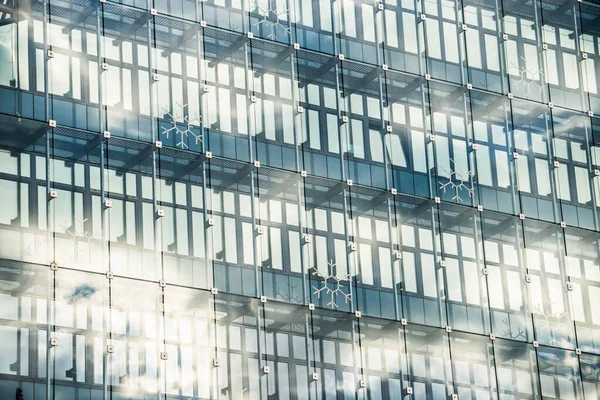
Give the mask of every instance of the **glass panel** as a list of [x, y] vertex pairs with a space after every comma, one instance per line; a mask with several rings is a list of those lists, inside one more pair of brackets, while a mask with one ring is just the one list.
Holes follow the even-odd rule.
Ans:
[[[108, 344], [112, 345], [114, 352], [107, 355], [107, 375], [106, 379], [110, 386], [110, 392], [117, 396], [150, 396], [162, 393], [170, 393], [174, 386], [166, 387], [167, 365], [177, 359], [177, 353], [171, 345], [165, 343], [167, 324], [165, 324], [166, 314], [162, 312], [164, 291], [156, 282], [152, 283], [120, 278], [111, 279], [111, 306], [107, 313], [107, 329], [110, 334]], [[168, 324], [168, 330], [177, 329], [172, 324]]]
[[556, 225], [526, 220], [524, 227], [524, 254], [530, 281], [527, 288], [531, 300], [530, 304], [536, 340], [541, 343], [564, 348], [575, 348], [575, 337], [573, 317], [569, 308], [567, 289], [567, 274], [564, 255], [564, 234]]
[[512, 341], [497, 339], [494, 343], [494, 354], [496, 362], [496, 370], [498, 386], [500, 397], [516, 398], [526, 396], [540, 397], [539, 393], [540, 389], [537, 377], [538, 372], [536, 354], [534, 347], [528, 343], [520, 343]]
[[360, 353], [355, 349], [353, 337], [355, 325], [350, 314], [324, 310], [320, 310], [312, 313], [312, 326], [309, 332], [310, 348], [309, 358], [314, 364], [315, 372], [319, 374], [320, 379], [311, 383], [311, 392], [313, 396], [319, 395], [325, 399], [341, 399], [348, 400], [356, 398], [357, 386], [364, 377], [358, 374], [358, 367], [361, 363], [358, 359]]
[[[147, 11], [110, 4], [103, 6], [102, 18], [100, 22], [102, 29], [100, 38], [102, 63], [101, 67], [102, 97], [101, 103], [105, 106], [106, 110], [107, 129], [114, 135], [123, 136], [149, 142], [153, 141], [151, 122], [152, 109], [151, 88], [161, 81], [154, 81], [154, 74], [159, 78], [161, 74], [157, 74], [158, 65], [154, 65], [149, 37], [152, 16]], [[162, 82], [167, 82], [165, 77]]]
[[251, 239], [256, 237], [256, 258], [257, 264], [260, 268], [259, 273], [262, 294], [270, 298], [290, 303], [305, 304], [307, 297], [307, 292], [303, 259], [301, 231], [304, 225], [299, 223], [299, 202], [303, 187], [300, 174], [292, 174], [261, 167], [256, 174], [254, 208], [256, 217], [255, 228], [249, 223], [243, 227], [244, 235], [249, 231]]
[[455, 389], [460, 399], [497, 398], [497, 393], [495, 367], [495, 359], [492, 341], [485, 337], [470, 334], [454, 333], [450, 334], [450, 349], [452, 356], [452, 364], [454, 377]]
[[403, 193], [425, 197], [429, 197], [432, 189], [428, 174], [431, 167], [428, 160], [426, 146], [427, 132], [430, 128], [425, 112], [423, 95], [424, 91], [423, 82], [420, 78], [392, 71], [386, 71], [385, 79], [384, 116], [387, 120], [386, 131], [392, 129], [385, 139], [385, 147], [390, 170], [389, 175], [392, 187]]
[[391, 193], [354, 186], [349, 187], [347, 201], [348, 213], [347, 217], [349, 241], [347, 250], [350, 262], [350, 270], [355, 275], [354, 284], [356, 307], [365, 314], [392, 319], [396, 319], [397, 311], [395, 306], [397, 302], [397, 296], [395, 292], [396, 272], [393, 268], [392, 261], [396, 261], [391, 244], [388, 214]]
[[301, 212], [301, 219], [307, 231], [303, 232], [305, 269], [307, 273], [307, 285], [311, 288], [310, 298], [312, 303], [322, 307], [347, 311], [353, 310], [357, 308], [353, 284], [357, 271], [351, 269], [349, 249], [346, 238], [348, 225], [344, 208], [347, 182], [328, 181], [318, 178], [310, 177], [304, 180], [305, 207]]
[[367, 2], [348, 0], [341, 0], [333, 2], [334, 25], [340, 41], [336, 43], [337, 47], [337, 51], [350, 59], [361, 61], [368, 63], [375, 63], [378, 58], [376, 42], [379, 33], [375, 16], [376, 5], [372, 2]]
[[[541, 42], [546, 39], [542, 39], [541, 24], [535, 22], [541, 20], [541, 6], [539, 2], [532, 2], [520, 0], [509, 0], [503, 3], [503, 22], [504, 28], [503, 43], [506, 59], [506, 70], [508, 74], [508, 92], [513, 93], [515, 97], [547, 102], [549, 97], [547, 82], [558, 86], [556, 68], [556, 54], [550, 51], [546, 53], [537, 51]], [[546, 60], [551, 62], [544, 62], [544, 54]]]
[[[179, 285], [203, 288], [209, 288], [213, 286], [212, 268], [206, 255], [207, 241], [212, 239], [205, 203], [209, 203], [210, 190], [206, 186], [206, 175], [210, 173], [208, 166], [206, 155], [198, 153], [170, 148], [162, 148], [159, 153], [158, 159], [159, 173], [156, 179], [155, 195], [158, 201], [158, 208], [164, 215], [155, 218], [157, 228], [159, 244], [162, 251], [162, 262], [165, 281]], [[233, 249], [227, 249], [227, 260], [235, 262], [235, 255], [237, 251], [234, 240]], [[224, 213], [236, 215], [235, 207], [227, 203], [225, 208], [218, 208]], [[225, 218], [227, 229], [233, 229], [231, 233], [235, 234], [235, 218]], [[222, 196], [229, 202], [234, 193], [228, 192]], [[215, 202], [221, 198], [216, 197]]]
[[338, 57], [304, 51], [298, 51], [296, 55], [298, 82], [300, 93], [300, 100], [307, 110], [306, 116], [296, 116], [301, 122], [296, 130], [297, 145], [300, 146], [299, 159], [299, 168], [308, 174], [335, 179], [342, 179], [342, 154], [348, 151], [342, 133], [344, 120], [340, 113], [344, 109], [341, 104], [338, 81], [340, 64]]
[[443, 271], [438, 254], [438, 241], [435, 237], [436, 224], [434, 203], [430, 201], [408, 198], [401, 199], [397, 196], [394, 205], [395, 214], [393, 224], [394, 229], [392, 235], [396, 238], [398, 247], [396, 258], [401, 260], [401, 264], [397, 263], [399, 270], [396, 275], [399, 279], [396, 285], [401, 295], [402, 315], [410, 322], [442, 327], [447, 325], [447, 317], [444, 304], [446, 297], [444, 293], [445, 283]]
[[520, 214], [520, 204], [518, 194], [516, 167], [513, 157], [512, 151], [514, 147], [513, 138], [511, 134], [512, 126], [510, 115], [510, 102], [507, 98], [473, 90], [470, 92], [473, 133], [471, 148], [475, 150], [472, 154], [474, 158], [472, 164], [476, 172], [475, 178], [477, 185], [479, 204], [483, 206], [485, 210], [494, 210], [509, 214]]
[[483, 243], [487, 276], [486, 280], [491, 317], [492, 332], [498, 337], [521, 341], [533, 341], [533, 334], [530, 310], [530, 303], [536, 299], [529, 297], [527, 279], [527, 260], [523, 246], [523, 232], [517, 218], [485, 211], [482, 215], [481, 222]]
[[206, 129], [203, 138], [204, 148], [219, 156], [246, 161], [250, 161], [248, 133], [252, 126], [250, 122], [252, 102], [257, 96], [252, 97], [255, 93], [248, 93], [249, 88], [254, 88], [246, 71], [247, 36], [213, 29], [204, 29], [204, 59], [201, 70], [206, 81], [205, 85], [202, 89], [202, 124]]
[[411, 379], [415, 396], [421, 398], [444, 399], [456, 394], [453, 381], [453, 366], [450, 360], [449, 338], [443, 329], [412, 326], [405, 331], [408, 363]]
[[154, 111], [153, 115], [157, 117], [156, 136], [164, 145], [179, 148], [184, 150], [201, 151], [204, 143], [203, 116], [205, 111], [201, 108], [206, 95], [202, 80], [203, 76], [203, 62], [201, 58], [202, 40], [198, 25], [160, 16], [155, 18], [152, 27], [152, 36], [154, 40], [151, 57], [153, 67], [156, 71], [156, 76], [151, 77], [154, 82], [152, 91]]
[[384, 139], [385, 131], [382, 119], [380, 87], [381, 83], [381, 70], [378, 66], [372, 68], [353, 62], [343, 62], [340, 79], [341, 85], [340, 109], [344, 109], [348, 122], [341, 126], [341, 145], [345, 152], [344, 162], [345, 176], [354, 182], [362, 185], [386, 189], [386, 175], [385, 165], [388, 161], [384, 150]]
[[531, 218], [557, 222], [557, 208], [556, 201], [557, 197], [553, 175], [553, 165], [549, 125], [550, 111], [546, 106], [530, 102], [518, 101], [512, 101], [513, 140], [516, 156], [513, 153], [513, 159], [516, 166], [517, 182], [519, 191], [522, 213]]
[[[228, 161], [222, 159], [210, 161], [209, 180], [206, 189], [206, 202], [207, 214], [204, 224], [206, 241], [207, 257], [212, 266], [214, 283], [211, 285], [227, 292], [254, 296], [258, 295], [258, 279], [255, 261], [252, 225], [253, 218], [252, 201], [250, 196], [253, 177], [255, 173], [253, 164]], [[199, 221], [199, 226], [193, 229], [196, 235], [203, 224]]]
[[562, 215], [562, 221], [568, 221], [569, 225], [577, 226], [588, 229], [594, 229], [595, 226], [591, 184], [589, 169], [590, 159], [586, 150], [590, 146], [591, 130], [589, 118], [577, 113], [557, 109], [552, 111], [553, 133], [553, 155], [558, 164], [553, 165], [557, 188], [557, 195], [560, 200]]
[[421, 4], [421, 12], [427, 17], [421, 19], [424, 41], [424, 47], [426, 51], [426, 70], [431, 76], [441, 80], [459, 83], [462, 79], [463, 70], [460, 64], [465, 59], [464, 50], [464, 36], [461, 29], [461, 15], [458, 8], [450, 1], [426, 1]]
[[104, 358], [107, 353], [107, 339], [110, 331], [110, 311], [108, 307], [109, 295], [109, 281], [105, 276], [68, 270], [61, 268], [53, 274], [54, 294], [49, 309], [53, 331], [51, 332], [49, 342], [49, 367], [50, 375], [56, 381], [56, 385], [61, 385], [65, 382], [91, 385], [103, 385], [106, 378], [104, 374]]
[[487, 297], [486, 277], [483, 270], [483, 249], [481, 245], [481, 220], [478, 213], [469, 207], [461, 207], [444, 204], [439, 206], [435, 217], [438, 222], [436, 229], [436, 239], [440, 244], [438, 256], [443, 266], [437, 271], [444, 276], [444, 297], [446, 304], [446, 310], [449, 326], [459, 330], [484, 334], [490, 332], [489, 310]]
[[565, 245], [565, 260], [566, 274], [570, 284], [567, 296], [575, 327], [578, 347], [584, 351], [600, 354], [600, 315], [592, 304], [597, 304], [600, 293], [600, 271], [598, 255], [598, 235], [591, 232], [567, 227], [564, 231]]
[[378, 320], [370, 318], [362, 318], [356, 324], [356, 329], [360, 334], [360, 339], [357, 345], [359, 347], [369, 398], [374, 399], [384, 399], [388, 400], [400, 398], [408, 394], [408, 388], [412, 385], [407, 381], [409, 374], [404, 337], [404, 330], [401, 323]]
[[306, 357], [308, 344], [307, 325], [310, 318], [305, 307], [294, 306], [270, 302], [263, 305], [261, 312], [261, 356], [262, 371], [261, 382], [264, 399], [277, 398], [283, 400], [288, 400], [293, 398], [308, 399], [309, 385], [313, 380]]
[[419, 45], [417, 31], [417, 20], [418, 16], [415, 10], [413, 2], [386, 1], [384, 5], [384, 11], [378, 11], [377, 18], [377, 22], [381, 26], [380, 31], [383, 38], [380, 38], [383, 63], [396, 70], [406, 71], [418, 74], [422, 67], [422, 60], [419, 55]]
[[242, 398], [255, 399], [260, 398], [261, 383], [260, 355], [265, 351], [262, 347], [259, 332], [258, 300], [240, 296], [218, 295], [215, 300], [216, 357], [219, 361], [220, 367], [213, 370], [213, 393], [211, 398], [219, 397], [233, 400]]
[[261, 164], [284, 169], [296, 171], [298, 162], [296, 152], [301, 131], [310, 132], [309, 145], [311, 149], [321, 150], [321, 142], [319, 132], [322, 126], [318, 108], [310, 106], [313, 101], [318, 102], [318, 93], [316, 99], [300, 99], [296, 79], [294, 48], [290, 46], [280, 46], [260, 40], [255, 40], [250, 49], [249, 56], [252, 61], [251, 67], [253, 72], [250, 78], [249, 86], [255, 97], [248, 107], [248, 116], [253, 139], [252, 144], [252, 151], [255, 159], [259, 160]]
[[538, 351], [538, 365], [541, 390], [541, 394], [544, 398], [569, 399], [579, 400], [583, 398], [581, 377], [578, 366], [578, 358], [574, 351], [541, 347]]
[[[2, 304], [0, 311], [0, 348], [3, 355], [0, 362], [0, 373], [3, 377], [0, 386], [0, 396], [7, 398], [14, 397], [18, 387], [29, 395], [38, 398], [44, 398], [46, 394], [48, 331], [51, 322], [48, 318], [48, 308], [53, 304], [50, 300], [50, 283], [49, 268], [31, 264], [13, 262], [9, 264], [3, 260], [0, 270], [0, 300]], [[79, 359], [80, 366], [85, 363], [85, 359]]]
[[44, 183], [46, 179], [46, 160], [44, 156], [46, 152], [46, 135], [48, 129], [45, 124], [25, 119], [19, 119], [3, 115], [0, 119], [0, 189], [3, 194], [2, 206], [0, 210], [0, 257], [7, 259], [48, 264], [52, 261], [51, 256], [48, 252], [47, 221], [47, 198], [48, 193]]
[[455, 87], [435, 82], [428, 85], [428, 93], [431, 103], [431, 108], [426, 111], [429, 115], [432, 125], [432, 131], [428, 139], [428, 146], [430, 161], [430, 165], [435, 165], [435, 174], [437, 183], [436, 195], [442, 199], [449, 202], [462, 203], [474, 205], [477, 200], [476, 183], [478, 179], [477, 170], [474, 164], [474, 153], [472, 149], [473, 135], [469, 124], [471, 116], [465, 112], [469, 99], [462, 87]]
[[212, 377], [216, 370], [214, 366], [215, 348], [214, 300], [209, 292], [196, 290], [184, 289], [169, 285], [164, 289], [166, 340], [166, 347], [169, 357], [166, 364], [166, 390], [169, 396], [183, 396], [196, 399], [209, 399], [214, 390]]

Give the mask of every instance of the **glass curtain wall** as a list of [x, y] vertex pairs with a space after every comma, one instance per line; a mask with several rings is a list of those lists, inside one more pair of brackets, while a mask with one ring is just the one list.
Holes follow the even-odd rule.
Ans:
[[443, 0], [0, 0], [0, 398], [5, 399], [340, 399], [598, 399], [600, 394], [600, 6], [593, 1], [505, 0], [499, 1]]

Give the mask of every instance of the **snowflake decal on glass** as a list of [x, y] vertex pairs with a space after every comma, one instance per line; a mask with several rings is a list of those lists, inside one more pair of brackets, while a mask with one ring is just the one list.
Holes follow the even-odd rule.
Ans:
[[510, 73], [518, 76], [513, 81], [516, 87], [522, 87], [524, 91], [524, 97], [529, 98], [536, 90], [541, 94], [543, 94], [545, 87], [543, 81], [544, 74], [542, 68], [534, 69], [536, 70], [526, 67], [531, 64], [525, 57], [521, 57], [521, 65], [518, 65], [511, 61], [511, 67], [512, 71]]
[[[349, 286], [349, 282], [350, 274], [346, 274], [340, 278], [337, 276], [336, 269], [336, 264], [331, 260], [327, 262], [327, 268], [328, 272], [327, 275], [322, 274], [317, 268], [313, 267], [310, 269], [313, 269], [312, 275], [318, 276], [321, 280], [319, 289], [313, 285], [314, 293], [320, 299], [323, 292], [325, 296], [330, 295], [330, 300], [326, 305], [332, 309], [340, 308], [339, 307], [336, 302], [337, 296], [342, 296], [347, 304], [352, 301], [351, 297], [352, 295], [344, 291], [344, 286], [341, 282], [348, 281], [348, 288]], [[333, 289], [329, 286], [333, 286]]]
[[[194, 132], [194, 128], [198, 128], [201, 122], [201, 117], [198, 116], [192, 119], [186, 111], [189, 105], [185, 104], [176, 103], [177, 111], [169, 112], [167, 110], [163, 110], [168, 123], [168, 127], [162, 127], [162, 135], [165, 135], [168, 140], [170, 135], [174, 135], [176, 139], [176, 147], [183, 149], [189, 149], [188, 141], [191, 136], [197, 145], [203, 141], [203, 136], [202, 132], [198, 133]], [[182, 121], [183, 128], [178, 123], [178, 121]]]
[[259, 15], [258, 17], [258, 21], [253, 24], [253, 26], [258, 27], [264, 26], [268, 33], [266, 39], [277, 40], [277, 31], [281, 30], [285, 33], [285, 37], [291, 34], [291, 30], [289, 26], [284, 25], [281, 21], [287, 21], [289, 15], [289, 11], [285, 5], [281, 10], [277, 8], [276, 0], [265, 0], [260, 2], [257, 0], [252, 0], [252, 4]]
[[468, 186], [469, 180], [474, 175], [473, 171], [469, 170], [466, 174], [462, 174], [456, 171], [454, 159], [450, 158], [451, 169], [449, 170], [443, 167], [438, 167], [442, 170], [448, 175], [447, 182], [440, 182], [440, 189], [445, 193], [449, 187], [454, 193], [452, 200], [455, 201], [463, 202], [463, 198], [459, 195], [464, 189], [471, 198], [474, 194], [474, 189]]
[[34, 240], [33, 244], [28, 245], [24, 250], [23, 253], [24, 256], [33, 260], [39, 259], [43, 260], [42, 254], [46, 252], [47, 246], [46, 239], [40, 236]]
[[74, 222], [70, 227], [67, 226], [67, 222], [61, 223], [59, 226], [74, 240], [78, 237], [82, 237], [86, 241], [88, 245], [95, 239], [102, 239], [102, 231], [96, 234], [92, 233], [85, 229], [85, 225], [88, 219], [82, 219], [75, 217]]
[[526, 333], [520, 325], [514, 326], [513, 327], [507, 317], [501, 321], [504, 323], [504, 330], [503, 337], [507, 337], [513, 340], [527, 340]]
[[546, 331], [551, 337], [548, 344], [552, 346], [559, 346], [557, 335], [564, 336], [569, 342], [573, 340], [575, 336], [569, 317], [566, 311], [556, 312], [552, 311], [556, 304], [556, 302], [544, 302], [544, 305], [537, 305], [533, 308], [533, 312], [538, 315], [539, 319], [535, 329], [540, 332]]
[[290, 303], [293, 302], [298, 304], [302, 303], [302, 298], [295, 294], [297, 288], [298, 290], [298, 285], [290, 282], [286, 282], [287, 289], [283, 292], [280, 290], [282, 286], [278, 285], [276, 292], [277, 297], [282, 299], [286, 302]]

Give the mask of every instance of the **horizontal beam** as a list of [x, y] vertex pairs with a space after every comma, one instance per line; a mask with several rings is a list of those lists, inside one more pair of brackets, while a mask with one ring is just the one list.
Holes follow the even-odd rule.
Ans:
[[[134, 166], [139, 164], [152, 154], [155, 148], [151, 145], [148, 145], [146, 148], [139, 152], [138, 156], [131, 156], [126, 163], [121, 167], [117, 170], [127, 170], [125, 171], [131, 170]], [[117, 171], [118, 176], [120, 171]]]
[[338, 62], [338, 58], [332, 56], [330, 59], [313, 73], [310, 74], [310, 78], [304, 80], [300, 80], [299, 85], [300, 88], [303, 88], [314, 82], [318, 81], [324, 75], [334, 67]]
[[[516, 218], [507, 218], [497, 225], [494, 225], [488, 228], [485, 227], [488, 225], [484, 224], [482, 227], [482, 233], [484, 237], [484, 241], [487, 238], [492, 238], [497, 235], [501, 234], [508, 229], [515, 228]], [[513, 237], [514, 235], [512, 232], [511, 234]]]
[[524, 245], [529, 246], [533, 244], [540, 243], [553, 235], [562, 229], [559, 225], [551, 224], [544, 229], [537, 233], [531, 234], [527, 234], [527, 230], [525, 230], [524, 237]]
[[[313, 327], [312, 338], [324, 338], [335, 331], [342, 330], [354, 320], [348, 317], [350, 314], [346, 313], [342, 313], [345, 314], [341, 316], [341, 318], [337, 319], [335, 323], [329, 323], [325, 324], [327, 321], [321, 321], [313, 320]], [[316, 331], [314, 328], [315, 322], [320, 329]]]
[[559, 18], [569, 10], [575, 6], [575, 2], [570, 0], [566, 0], [566, 2], [561, 5], [556, 9], [545, 14], [543, 8], [542, 9], [542, 14], [544, 21], [547, 21], [552, 22]]
[[402, 223], [410, 221], [418, 217], [424, 212], [431, 208], [431, 206], [430, 201], [426, 200], [421, 203], [421, 204], [414, 208], [409, 211], [408, 211], [407, 215], [402, 215], [401, 213], [401, 217], [405, 217], [401, 220]]
[[485, 116], [489, 116], [500, 107], [505, 104], [506, 98], [499, 96], [490, 102], [486, 105], [482, 105], [474, 108], [471, 114], [476, 118], [480, 118]]
[[277, 332], [287, 325], [293, 323], [305, 323], [305, 316], [307, 312], [307, 307], [297, 307], [294, 311], [283, 314], [278, 314], [277, 319], [274, 319], [274, 323], [264, 327], [266, 332]]
[[544, 105], [535, 105], [529, 112], [529, 113], [525, 115], [520, 115], [512, 112], [513, 121], [512, 119], [513, 128], [521, 126], [528, 125], [546, 110], [549, 110], [548, 106]]
[[280, 64], [294, 52], [294, 47], [288, 46], [274, 57], [275, 58], [270, 59], [266, 59], [266, 57], [262, 57], [265, 61], [262, 69], [256, 70], [255, 75], [257, 77], [261, 77], [266, 72], [271, 70], [275, 70]]
[[374, 209], [381, 204], [387, 201], [392, 195], [391, 191], [384, 191], [380, 193], [367, 203], [367, 210], [372, 210]]
[[260, 196], [261, 200], [264, 202], [268, 201], [271, 198], [277, 197], [278, 195], [291, 186], [296, 185], [300, 177], [296, 174], [292, 174], [279, 183], [270, 187], [265, 195]]
[[[246, 177], [250, 174], [253, 168], [257, 168], [253, 164], [249, 163], [245, 165], [239, 170], [238, 170], [234, 176], [229, 175], [223, 178], [222, 185], [219, 187], [214, 186], [213, 189], [218, 192], [222, 191], [231, 187]], [[211, 173], [214, 174], [214, 172]]]
[[222, 61], [230, 57], [246, 43], [250, 39], [246, 36], [243, 36], [231, 44], [228, 48], [223, 51], [218, 53], [216, 59], [210, 61], [209, 64], [210, 68], [215, 66]]
[[517, 0], [513, 2], [503, 2], [504, 6], [503, 11], [504, 15], [506, 15], [515, 11], [519, 9], [525, 5], [529, 0]]
[[92, 151], [97, 147], [99, 146], [102, 141], [103, 137], [103, 135], [99, 135], [96, 137], [88, 143], [87, 144], [82, 154], [78, 158], [80, 159], [84, 157]]
[[113, 46], [118, 46], [127, 38], [135, 35], [138, 30], [148, 22], [151, 18], [151, 14], [145, 14], [136, 20], [133, 24], [129, 25], [125, 25], [124, 29], [120, 33], [120, 37], [115, 38], [113, 42]]
[[24, 136], [25, 140], [24, 139], [23, 147], [24, 149], [32, 145], [33, 145], [42, 137], [47, 133], [49, 128], [44, 126], [39, 128], [31, 133], [30, 135]]
[[382, 69], [379, 67], [375, 67], [361, 79], [357, 84], [352, 86], [349, 90], [344, 90], [343, 97], [348, 97], [353, 94], [358, 92], [365, 87], [371, 82], [381, 75]]
[[100, 3], [97, 3], [92, 3], [88, 5], [85, 9], [77, 13], [77, 17], [69, 22], [69, 25], [65, 26], [62, 31], [66, 34], [70, 33], [73, 28], [85, 22], [87, 18], [93, 14], [97, 8]]
[[0, 280], [10, 282], [18, 283], [19, 286], [10, 290], [10, 295], [14, 297], [18, 296], [22, 294], [28, 289], [32, 287], [36, 282], [36, 277], [35, 273], [31, 274], [26, 274], [21, 271], [15, 270], [6, 270], [0, 272]]
[[186, 42], [194, 37], [199, 31], [198, 25], [194, 25], [187, 29], [181, 36], [173, 37], [170, 44], [168, 48], [162, 51], [162, 57], [166, 57], [176, 50], [180, 50], [184, 46]]
[[464, 86], [458, 86], [446, 96], [442, 97], [443, 96], [437, 96], [441, 100], [438, 102], [432, 102], [432, 106], [435, 105], [435, 109], [441, 109], [445, 108], [449, 106], [457, 99], [463, 95], [466, 89]]
[[241, 317], [249, 315], [255, 315], [256, 311], [252, 307], [251, 301], [235, 308], [232, 307], [226, 302], [215, 301], [215, 308], [218, 313], [223, 313], [226, 315], [224, 317], [215, 321], [217, 325], [222, 324], [228, 324], [232, 323]]
[[315, 208], [320, 205], [329, 201], [338, 194], [342, 193], [347, 186], [345, 182], [341, 182], [330, 188], [327, 192], [323, 192], [319, 195], [317, 195], [311, 203], [306, 205], [306, 210], [311, 210]]
[[202, 153], [198, 155], [192, 160], [190, 160], [187, 164], [183, 165], [176, 171], [174, 173], [172, 178], [167, 178], [166, 181], [171, 182], [181, 178], [186, 175], [192, 172], [198, 168], [207, 160], [206, 155]]
[[416, 78], [411, 82], [406, 85], [406, 86], [401, 88], [396, 86], [392, 86], [388, 85], [387, 88], [387, 96], [388, 100], [392, 99], [397, 100], [407, 97], [421, 86], [422, 82], [421, 79]]
[[445, 218], [440, 219], [440, 228], [442, 234], [449, 231], [455, 227], [470, 219], [474, 215], [475, 209], [471, 207], [466, 207], [466, 209], [457, 215], [453, 217]]

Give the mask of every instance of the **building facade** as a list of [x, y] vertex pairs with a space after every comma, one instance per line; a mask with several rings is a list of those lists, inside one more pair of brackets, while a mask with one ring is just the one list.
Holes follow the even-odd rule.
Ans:
[[561, 399], [594, 400], [600, 398], [600, 144], [600, 3], [574, 0], [370, 0], [0, 0], [0, 399], [370, 399]]

